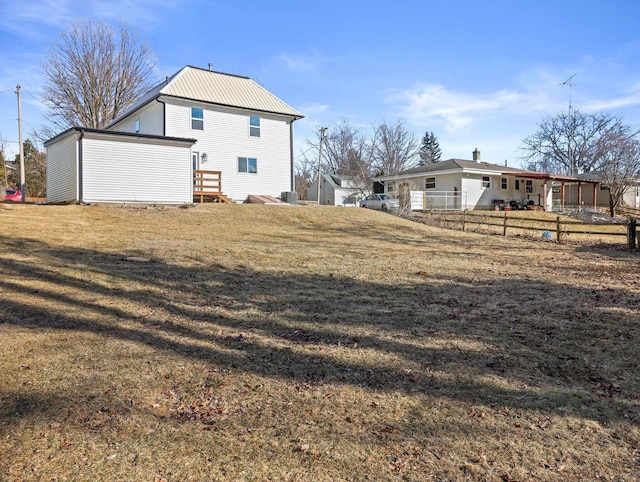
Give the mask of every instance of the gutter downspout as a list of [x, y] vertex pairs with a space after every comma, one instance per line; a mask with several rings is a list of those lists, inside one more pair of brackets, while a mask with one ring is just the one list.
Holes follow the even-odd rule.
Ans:
[[291, 192], [295, 191], [295, 181], [294, 162], [294, 158], [293, 135], [293, 124], [297, 118], [294, 117], [290, 123], [290, 164], [291, 178], [290, 176], [291, 184]]
[[78, 143], [78, 202], [82, 203], [83, 199], [83, 171], [82, 167], [83, 163], [83, 139], [85, 131], [82, 127], [80, 130], [80, 135]]
[[166, 136], [166, 104], [164, 101], [160, 99], [160, 96], [157, 96], [155, 100], [163, 105], [163, 131], [162, 135], [165, 136]]

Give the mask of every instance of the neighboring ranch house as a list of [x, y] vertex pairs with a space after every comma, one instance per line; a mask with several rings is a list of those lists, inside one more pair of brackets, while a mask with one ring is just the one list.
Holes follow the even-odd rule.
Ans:
[[187, 66], [147, 93], [103, 130], [72, 128], [47, 141], [47, 201], [52, 202], [132, 202], [177, 204], [190, 203], [202, 193], [213, 200], [243, 202], [249, 194], [277, 196], [294, 190], [293, 153], [293, 123], [304, 116], [249, 78]]
[[[577, 175], [582, 180], [600, 181], [600, 183], [596, 192], [596, 201], [598, 206], [604, 206], [609, 207], [610, 199], [609, 191], [606, 185], [602, 183], [602, 175], [597, 172], [590, 172]], [[637, 209], [640, 208], [640, 179], [638, 179], [629, 185], [625, 191], [622, 198], [623, 205], [629, 207]], [[580, 203], [588, 205], [592, 203], [593, 197], [593, 193], [585, 193], [579, 201], [577, 197], [579, 193], [574, 191], [568, 192], [566, 197], [569, 203]]]
[[[357, 186], [354, 180], [348, 176], [325, 173], [321, 175], [320, 196], [320, 204], [326, 205], [347, 206], [357, 206], [359, 201], [365, 196]], [[317, 202], [318, 198], [318, 186], [316, 180], [311, 185], [307, 191], [307, 200]]]
[[451, 159], [406, 170], [393, 175], [378, 176], [376, 180], [383, 183], [385, 192], [397, 195], [400, 183], [408, 182], [411, 193], [412, 210], [433, 209], [449, 209], [453, 210], [476, 209], [492, 209], [503, 207], [513, 201], [521, 205], [532, 204], [550, 212], [554, 206], [565, 205], [565, 193], [573, 189], [583, 195], [583, 188], [587, 187], [584, 194], [595, 191], [597, 183], [570, 177], [533, 172], [480, 161], [480, 153], [477, 149], [473, 154], [474, 160]]

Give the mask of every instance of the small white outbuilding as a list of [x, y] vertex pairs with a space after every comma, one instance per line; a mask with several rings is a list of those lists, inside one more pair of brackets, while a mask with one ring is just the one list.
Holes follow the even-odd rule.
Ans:
[[63, 132], [45, 143], [47, 150], [47, 202], [118, 202], [177, 204], [191, 203], [193, 199], [193, 179], [191, 149], [196, 140], [192, 139], [74, 127]]

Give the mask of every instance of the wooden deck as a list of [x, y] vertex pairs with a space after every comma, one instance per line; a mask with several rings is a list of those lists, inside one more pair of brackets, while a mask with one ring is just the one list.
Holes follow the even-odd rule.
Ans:
[[222, 193], [221, 175], [221, 171], [194, 170], [194, 186], [193, 190], [194, 202], [204, 203], [205, 199], [211, 202], [226, 203], [230, 203], [233, 201]]

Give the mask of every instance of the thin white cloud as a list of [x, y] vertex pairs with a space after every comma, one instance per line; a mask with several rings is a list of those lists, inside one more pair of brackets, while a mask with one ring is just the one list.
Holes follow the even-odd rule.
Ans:
[[482, 95], [451, 90], [441, 85], [435, 84], [419, 84], [412, 88], [401, 91], [394, 91], [384, 100], [388, 103], [394, 103], [400, 106], [401, 114], [410, 122], [418, 126], [441, 125], [450, 132], [457, 131], [489, 117], [508, 111], [513, 113], [518, 112], [529, 112], [541, 109], [546, 102], [540, 96], [527, 94], [513, 90], [502, 90]]
[[32, 39], [43, 37], [42, 26], [62, 28], [68, 24], [73, 18], [71, 6], [69, 0], [40, 0], [42, 1], [24, 2], [3, 2], [0, 6], [0, 30]]
[[85, 18], [105, 21], [111, 23], [117, 22], [121, 20], [129, 24], [144, 29], [153, 24], [159, 19], [165, 10], [183, 8], [188, 0], [177, 2], [173, 0], [113, 0], [109, 1], [99, 0], [33, 0], [29, 2], [0, 2], [0, 30], [31, 39], [39, 39], [48, 38], [51, 33], [42, 27], [52, 28], [58, 30], [65, 30], [71, 24]]
[[308, 73], [309, 72], [315, 72], [318, 70], [320, 62], [318, 54], [314, 52], [310, 55], [294, 54], [284, 53], [280, 54], [277, 58], [278, 61], [286, 66], [290, 70], [296, 72]]
[[618, 96], [605, 99], [594, 99], [584, 104], [583, 109], [587, 111], [599, 111], [616, 109], [620, 109], [640, 105], [640, 85], [636, 85], [626, 92]]
[[301, 112], [305, 113], [305, 115], [317, 114], [327, 112], [330, 108], [330, 106], [326, 104], [316, 103], [307, 103], [301, 107]]

